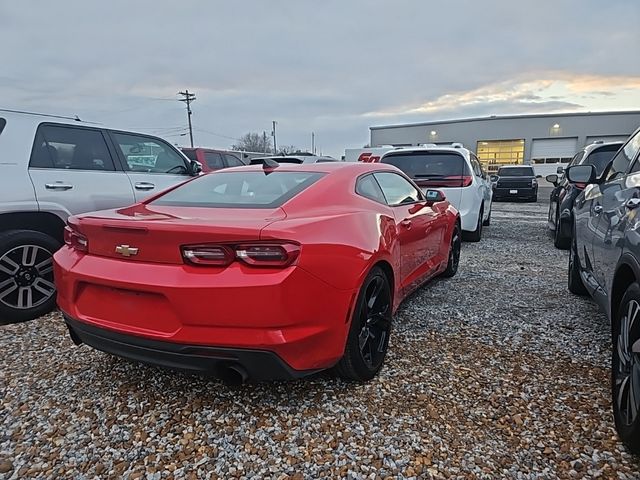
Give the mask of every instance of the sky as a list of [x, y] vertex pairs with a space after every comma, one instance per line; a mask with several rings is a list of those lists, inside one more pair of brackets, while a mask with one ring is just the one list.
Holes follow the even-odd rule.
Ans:
[[181, 0], [40, 1], [0, 2], [0, 107], [75, 116], [104, 125], [155, 134], [181, 146], [188, 144], [186, 112], [176, 93], [187, 89], [196, 93], [193, 111], [194, 142], [199, 146], [227, 148], [246, 132], [271, 132], [271, 121], [277, 121], [277, 143], [311, 149], [311, 132], [315, 132], [318, 152], [339, 157], [345, 149], [361, 147], [369, 141], [369, 126], [509, 114], [640, 109], [640, 3], [636, 0], [482, 0], [348, 0]]

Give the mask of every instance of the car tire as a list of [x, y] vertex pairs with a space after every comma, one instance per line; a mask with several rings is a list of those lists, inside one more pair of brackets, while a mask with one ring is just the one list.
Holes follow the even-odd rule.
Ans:
[[489, 213], [486, 220], [484, 220], [483, 225], [484, 226], [490, 226], [491, 222], [492, 204], [490, 207]]
[[584, 296], [588, 295], [588, 291], [585, 287], [580, 274], [579, 258], [577, 254], [577, 246], [574, 237], [574, 239], [571, 243], [568, 266], [568, 290], [575, 295]]
[[344, 379], [358, 381], [366, 381], [371, 379], [378, 373], [382, 366], [387, 352], [392, 320], [392, 294], [389, 280], [381, 268], [375, 266], [369, 273], [365, 279], [358, 295], [352, 318], [343, 356], [334, 369], [338, 375]]
[[465, 240], [472, 242], [478, 242], [481, 240], [483, 223], [482, 217], [483, 219], [484, 204], [481, 208], [479, 213], [477, 225], [475, 230], [471, 232], [466, 232]]
[[452, 235], [450, 246], [447, 266], [445, 271], [441, 275], [442, 277], [449, 278], [453, 277], [457, 272], [459, 264], [460, 253], [461, 249], [461, 230], [459, 222], [456, 222], [454, 228]]
[[54, 309], [56, 305], [56, 293], [53, 281], [53, 255], [61, 246], [59, 241], [48, 235], [40, 232], [28, 230], [12, 230], [0, 233], [0, 323], [14, 323], [34, 319], [43, 315]]
[[559, 211], [557, 211], [556, 214], [555, 226], [554, 237], [554, 246], [559, 249], [564, 250], [569, 249], [571, 243], [571, 239], [561, 235], [560, 222], [560, 218]]
[[640, 285], [636, 281], [627, 288], [619, 305], [616, 316], [612, 325], [612, 345], [611, 392], [615, 426], [619, 437], [632, 454], [640, 455], [640, 395], [631, 395], [630, 392], [637, 392], [640, 388], [640, 352], [632, 352], [632, 345], [640, 340]]

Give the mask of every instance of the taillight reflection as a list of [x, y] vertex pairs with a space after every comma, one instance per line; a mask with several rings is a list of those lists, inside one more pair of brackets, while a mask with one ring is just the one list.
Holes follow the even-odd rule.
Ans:
[[300, 246], [292, 243], [281, 243], [275, 244], [258, 243], [254, 244], [228, 245], [204, 245], [186, 246], [182, 248], [183, 259], [188, 262], [197, 265], [222, 266], [228, 266], [234, 261], [239, 261], [251, 266], [262, 267], [285, 267], [294, 263], [298, 258], [300, 251]]
[[65, 244], [74, 249], [83, 252], [88, 252], [88, 240], [85, 236], [68, 226], [64, 227], [64, 240]]

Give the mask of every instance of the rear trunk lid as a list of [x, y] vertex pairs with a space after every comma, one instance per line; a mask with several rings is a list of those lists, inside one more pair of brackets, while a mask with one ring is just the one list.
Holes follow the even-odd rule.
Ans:
[[71, 218], [69, 223], [88, 239], [88, 253], [92, 255], [123, 259], [136, 262], [145, 262], [179, 264], [184, 263], [180, 247], [185, 245], [231, 243], [259, 240], [261, 230], [272, 222], [284, 219], [286, 215], [281, 208], [267, 209], [192, 207], [168, 207], [144, 205], [136, 205], [128, 208], [85, 215]]

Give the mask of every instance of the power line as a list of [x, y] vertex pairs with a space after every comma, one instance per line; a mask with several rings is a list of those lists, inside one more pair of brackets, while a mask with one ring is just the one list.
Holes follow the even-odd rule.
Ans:
[[194, 130], [212, 135], [219, 137], [236, 141], [241, 141], [241, 139], [234, 137], [218, 133], [212, 131], [206, 130], [199, 128], [194, 128]]
[[188, 118], [189, 130], [190, 142], [192, 149], [194, 145], [193, 142], [193, 135], [191, 118], [192, 112], [190, 106], [191, 102], [195, 101], [196, 97], [194, 93], [190, 93], [187, 89], [183, 92], [179, 92], [177, 93], [185, 98], [178, 99], [186, 104]]

